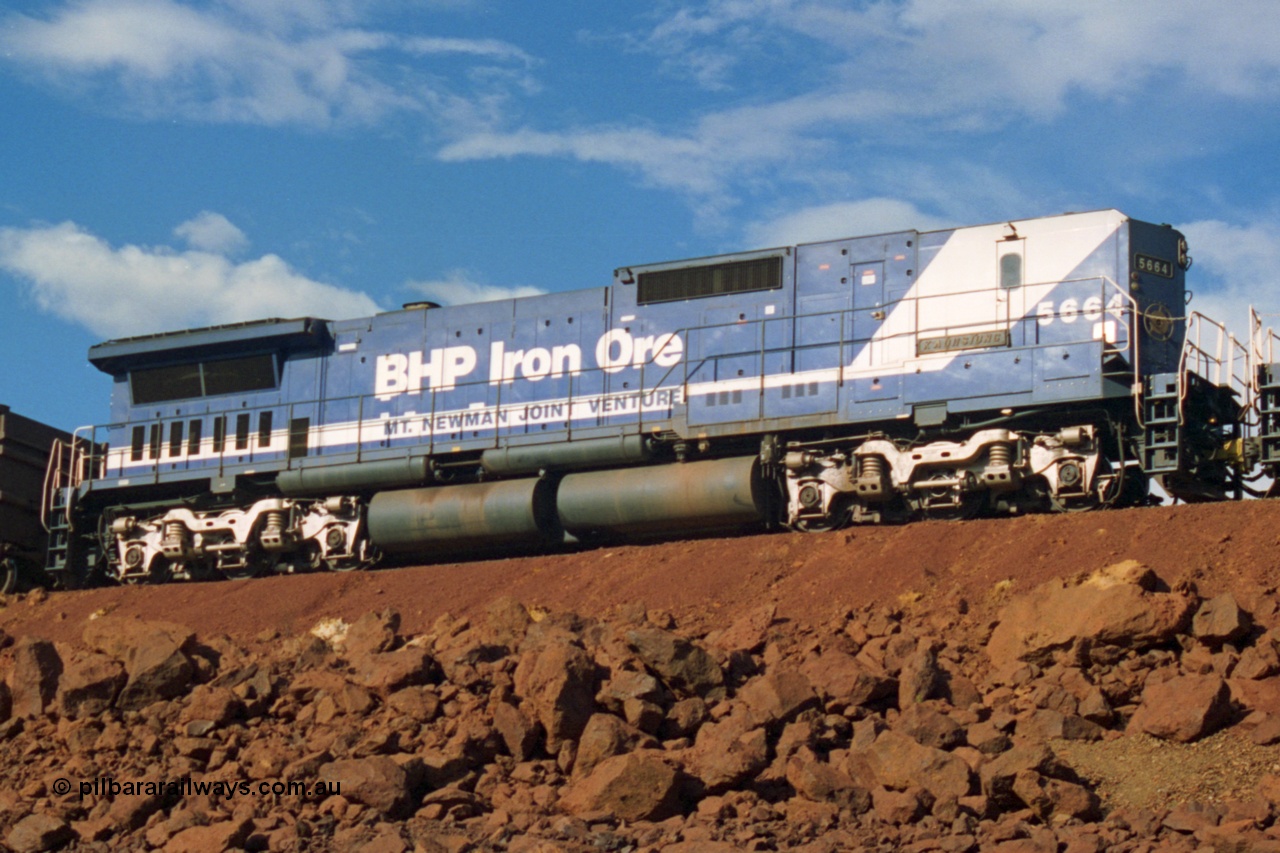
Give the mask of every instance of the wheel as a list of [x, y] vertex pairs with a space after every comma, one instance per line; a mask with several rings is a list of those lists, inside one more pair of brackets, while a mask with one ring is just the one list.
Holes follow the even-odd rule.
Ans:
[[246, 554], [245, 562], [240, 565], [224, 566], [218, 565], [217, 576], [230, 580], [245, 580], [268, 575], [274, 573], [280, 561], [280, 554], [270, 553]]
[[827, 515], [821, 518], [798, 519], [792, 526], [793, 530], [804, 533], [818, 533], [834, 531], [845, 527], [850, 521], [851, 514], [849, 506], [834, 503]]
[[986, 506], [987, 493], [973, 489], [963, 489], [953, 483], [966, 478], [967, 473], [957, 469], [934, 471], [935, 479], [945, 481], [940, 485], [931, 488], [928, 481], [916, 485], [917, 491], [908, 501], [919, 518], [934, 520], [965, 520], [973, 518], [980, 514]]
[[126, 583], [139, 585], [144, 584], [163, 584], [169, 582], [173, 577], [173, 567], [169, 559], [162, 556], [156, 556], [152, 560], [146, 575], [142, 576], [130, 576], [125, 579]]
[[333, 558], [323, 558], [322, 562], [325, 569], [332, 572], [347, 572], [360, 571], [372, 568], [380, 558], [380, 552], [376, 548], [371, 546], [367, 539], [360, 539], [355, 544], [350, 555]]

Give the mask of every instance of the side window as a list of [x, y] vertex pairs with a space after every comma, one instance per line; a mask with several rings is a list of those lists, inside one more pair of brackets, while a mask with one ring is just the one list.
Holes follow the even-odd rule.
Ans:
[[148, 459], [157, 459], [160, 455], [162, 435], [161, 434], [161, 426], [159, 423], [151, 424], [149, 435]]
[[188, 454], [193, 456], [199, 454], [202, 437], [202, 421], [198, 419], [190, 421], [188, 433]]
[[182, 421], [176, 421], [170, 424], [168, 456], [173, 457], [181, 455], [183, 446], [184, 426]]
[[289, 431], [288, 458], [293, 459], [307, 456], [310, 418], [295, 418], [290, 420]]
[[249, 446], [250, 416], [248, 413], [237, 414], [235, 434], [235, 450], [246, 450]]
[[145, 426], [138, 425], [133, 427], [131, 438], [130, 461], [139, 461], [143, 460], [145, 441]]
[[271, 443], [272, 425], [273, 418], [271, 411], [260, 412], [258, 426], [258, 448], [264, 448], [269, 447]]
[[1002, 240], [998, 245], [1000, 287], [1005, 290], [1022, 286], [1025, 282], [1024, 264], [1025, 244], [1025, 239]]
[[212, 450], [216, 453], [222, 453], [224, 449], [226, 436], [226, 416], [219, 416], [214, 418], [213, 427]]

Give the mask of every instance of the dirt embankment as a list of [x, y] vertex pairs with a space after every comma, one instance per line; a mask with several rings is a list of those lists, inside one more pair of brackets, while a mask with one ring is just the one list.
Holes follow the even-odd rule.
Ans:
[[1106, 850], [1280, 849], [1280, 608], [1275, 581], [1280, 550], [1280, 501], [795, 534], [713, 539], [364, 573], [19, 596], [0, 606], [0, 762], [10, 783], [0, 795], [0, 839], [14, 849], [505, 850]]
[[665, 610], [691, 631], [712, 631], [746, 610], [773, 602], [782, 618], [808, 623], [821, 621], [838, 610], [895, 602], [903, 595], [916, 600], [915, 609], [949, 611], [962, 601], [982, 607], [998, 583], [1010, 591], [1027, 590], [1048, 579], [1069, 576], [1124, 559], [1140, 559], [1174, 582], [1194, 581], [1206, 595], [1230, 588], [1245, 600], [1280, 580], [1280, 501], [1250, 502], [959, 522], [927, 522], [887, 528], [855, 528], [830, 534], [749, 536], [598, 549], [578, 553], [458, 563], [349, 574], [325, 574], [257, 579], [250, 582], [115, 588], [56, 594], [43, 601], [0, 609], [0, 631], [55, 640], [77, 640], [85, 620], [95, 611], [180, 622], [199, 634], [220, 633], [247, 639], [266, 629], [300, 633], [327, 615], [351, 620], [370, 610], [395, 607], [407, 634], [423, 633], [441, 615], [476, 616], [497, 596], [511, 596], [530, 606], [597, 616], [624, 602]]

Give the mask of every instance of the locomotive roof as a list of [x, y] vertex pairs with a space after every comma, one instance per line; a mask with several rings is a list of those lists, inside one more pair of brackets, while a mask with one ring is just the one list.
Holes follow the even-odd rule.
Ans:
[[89, 361], [96, 367], [109, 374], [118, 374], [139, 365], [172, 359], [179, 351], [184, 357], [199, 358], [248, 352], [261, 349], [286, 349], [293, 350], [318, 348], [329, 342], [328, 321], [309, 317], [288, 319], [276, 318], [219, 325], [201, 328], [137, 336], [107, 341], [89, 348]]

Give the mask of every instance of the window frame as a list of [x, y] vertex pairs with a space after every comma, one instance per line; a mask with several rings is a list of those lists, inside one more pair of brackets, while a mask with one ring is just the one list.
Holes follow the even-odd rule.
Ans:
[[[131, 404], [135, 406], [159, 404], [176, 401], [230, 396], [275, 391], [280, 388], [282, 364], [278, 352], [267, 352], [223, 358], [213, 358], [196, 361], [133, 369], [127, 373]], [[233, 363], [240, 363], [242, 372], [238, 375], [233, 371], [221, 374], [217, 368], [229, 366]], [[264, 368], [269, 368], [269, 384], [263, 384], [267, 381]], [[217, 387], [210, 391], [211, 380], [216, 381]], [[240, 382], [227, 382], [228, 376]], [[173, 385], [185, 383], [173, 391]], [[194, 378], [189, 375], [193, 369], [196, 374]]]

